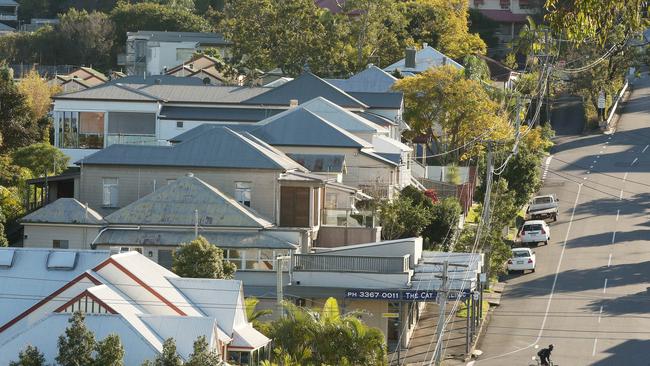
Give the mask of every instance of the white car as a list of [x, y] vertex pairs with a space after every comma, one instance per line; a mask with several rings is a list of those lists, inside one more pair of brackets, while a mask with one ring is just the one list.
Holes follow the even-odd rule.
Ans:
[[507, 269], [509, 274], [513, 271], [523, 271], [530, 270], [535, 273], [536, 259], [536, 255], [534, 251], [529, 248], [513, 248], [512, 251], [512, 258], [507, 261]]
[[543, 220], [530, 220], [525, 222], [520, 231], [518, 237], [521, 244], [526, 245], [537, 244], [542, 242], [547, 245], [550, 238], [550, 229], [547, 223]]

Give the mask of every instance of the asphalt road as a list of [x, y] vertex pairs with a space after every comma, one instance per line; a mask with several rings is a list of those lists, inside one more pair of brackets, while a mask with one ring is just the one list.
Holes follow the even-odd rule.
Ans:
[[542, 193], [556, 193], [561, 202], [559, 221], [551, 224], [551, 244], [536, 249], [538, 262], [536, 273], [509, 275], [500, 307], [494, 312], [485, 337], [479, 347], [484, 353], [473, 365], [530, 365], [536, 352], [535, 345], [544, 347], [551, 343], [556, 346], [551, 359], [559, 366], [599, 365], [650, 365], [650, 222], [647, 217], [650, 203], [650, 79], [646, 78], [636, 82], [631, 98], [625, 107], [616, 132], [609, 135], [597, 133], [585, 136], [579, 135], [581, 120], [574, 118], [574, 107], [564, 111], [564, 118], [554, 118], [553, 123], [560, 133], [546, 171]]

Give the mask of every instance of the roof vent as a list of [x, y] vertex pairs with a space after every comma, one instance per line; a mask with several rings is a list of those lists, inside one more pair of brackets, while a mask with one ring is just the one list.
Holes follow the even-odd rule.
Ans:
[[405, 55], [405, 68], [415, 68], [416, 51], [415, 48], [409, 47], [410, 48], [406, 48]]
[[294, 108], [298, 106], [298, 100], [296, 99], [291, 99], [289, 104], [289, 108]]
[[194, 174], [192, 172], [188, 172], [187, 174], [186, 172], [186, 177], [194, 177]]
[[1, 250], [0, 251], [0, 268], [9, 268], [12, 266], [14, 259], [15, 254], [15, 250], [13, 249], [3, 249]]
[[367, 63], [367, 68], [370, 68], [374, 66], [374, 64], [373, 63], [369, 63], [368, 65]]
[[47, 260], [47, 268], [55, 270], [71, 270], [75, 268], [77, 257], [77, 251], [53, 251], [49, 253]]
[[447, 65], [447, 57], [443, 57], [442, 62], [443, 67], [445, 65]]

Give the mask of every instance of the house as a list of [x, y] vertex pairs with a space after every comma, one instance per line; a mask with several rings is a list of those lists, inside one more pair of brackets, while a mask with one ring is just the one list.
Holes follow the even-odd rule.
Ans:
[[118, 56], [118, 65], [125, 66], [128, 75], [160, 75], [165, 73], [165, 69], [183, 64], [192, 59], [195, 52], [209, 48], [217, 48], [223, 57], [227, 57], [231, 43], [224, 39], [222, 35], [215, 33], [187, 32], [147, 31], [139, 31], [137, 32], [127, 32], [126, 53]]
[[29, 23], [20, 25], [20, 31], [27, 32], [34, 32], [43, 27], [48, 26], [54, 26], [60, 23], [60, 20], [57, 18], [31, 18]]
[[15, 28], [12, 27], [6, 24], [0, 22], [0, 36], [6, 35], [12, 33], [16, 31]]
[[36, 346], [43, 353], [47, 363], [53, 363], [58, 352], [57, 343], [58, 336], [64, 333], [73, 312], [85, 312], [85, 324], [98, 340], [113, 332], [118, 335], [125, 350], [124, 361], [125, 365], [138, 365], [161, 354], [164, 340], [171, 337], [175, 339], [179, 356], [186, 361], [193, 351], [193, 341], [204, 335], [210, 348], [216, 351], [222, 359], [230, 364], [256, 364], [267, 357], [270, 340], [254, 329], [247, 319], [241, 281], [182, 278], [134, 251], [117, 254], [104, 250], [72, 250], [17, 248], [0, 248], [0, 271], [3, 276], [12, 277], [12, 281], [0, 281], [0, 292], [13, 295], [0, 297], [0, 364], [6, 365], [17, 358], [18, 352], [28, 345]]
[[402, 59], [385, 68], [384, 71], [391, 73], [398, 72], [404, 75], [415, 74], [421, 73], [433, 67], [438, 67], [446, 65], [450, 65], [459, 70], [464, 70], [463, 66], [426, 43], [423, 43], [422, 47], [419, 51], [414, 48], [407, 48], [405, 52], [405, 58]]
[[499, 25], [496, 35], [499, 41], [499, 47], [495, 50], [490, 51], [499, 56], [505, 56], [506, 52], [510, 47], [508, 44], [518, 35], [523, 25], [527, 23], [527, 16], [534, 16], [542, 14], [542, 9], [543, 2], [532, 0], [470, 0], [469, 5], [470, 8], [478, 10], [481, 14]]
[[489, 68], [490, 74], [490, 78], [494, 87], [501, 89], [511, 89], [519, 74], [513, 70], [502, 63], [487, 56], [479, 55], [478, 57], [484, 60]]
[[319, 97], [323, 97], [353, 113], [389, 129], [389, 135], [398, 139], [403, 109], [403, 93], [389, 92], [382, 93], [346, 92], [311, 73], [305, 73], [295, 79], [275, 88], [206, 85], [198, 78], [161, 75], [154, 77], [132, 76], [111, 81], [89, 89], [54, 96], [54, 144], [75, 161], [98, 150], [116, 143], [157, 145], [164, 144], [169, 140], [199, 125], [207, 123], [234, 123], [241, 124], [257, 122], [290, 108], [293, 103], [303, 102]]
[[18, 9], [19, 5], [16, 1], [12, 0], [0, 0], [0, 21], [17, 22], [18, 20]]

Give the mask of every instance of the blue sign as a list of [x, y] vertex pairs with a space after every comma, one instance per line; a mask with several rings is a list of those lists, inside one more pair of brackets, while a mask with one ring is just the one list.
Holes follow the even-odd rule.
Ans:
[[[350, 299], [388, 300], [397, 301], [436, 301], [438, 293], [438, 291], [432, 290], [385, 290], [363, 289], [349, 289], [345, 291], [345, 298]], [[468, 289], [461, 292], [457, 291], [450, 291], [448, 294], [448, 300], [465, 300], [472, 294]]]
[[400, 290], [380, 290], [358, 289], [350, 289], [345, 291], [345, 298], [356, 299], [361, 299], [384, 300], [400, 300]]
[[437, 291], [431, 290], [403, 290], [402, 293], [402, 300], [411, 301], [435, 301], [437, 296]]

